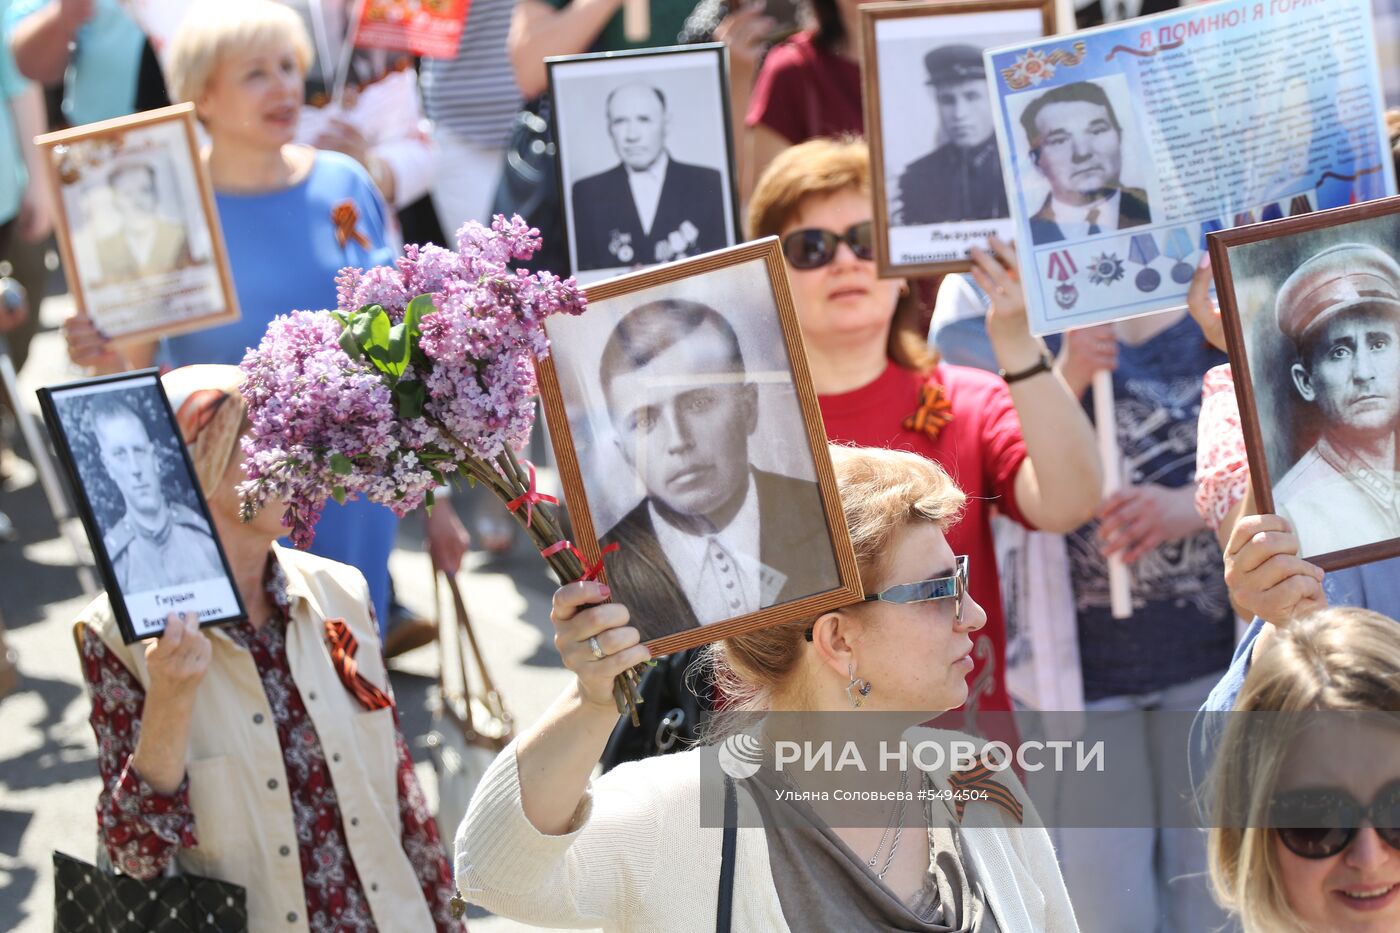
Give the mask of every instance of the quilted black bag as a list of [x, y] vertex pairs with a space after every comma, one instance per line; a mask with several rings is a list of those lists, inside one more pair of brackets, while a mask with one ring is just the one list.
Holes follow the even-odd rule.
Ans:
[[249, 931], [245, 888], [231, 883], [185, 874], [144, 881], [107, 871], [56, 851], [53, 856], [55, 879], [55, 933], [243, 933]]

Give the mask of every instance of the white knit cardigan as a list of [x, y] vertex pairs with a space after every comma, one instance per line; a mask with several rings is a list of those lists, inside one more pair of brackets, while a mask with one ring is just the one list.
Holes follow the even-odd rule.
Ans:
[[[483, 777], [456, 837], [456, 880], [463, 897], [501, 916], [545, 927], [600, 927], [607, 931], [714, 933], [723, 830], [700, 827], [700, 751], [666, 755], [620, 766], [589, 785], [568, 835], [540, 834], [523, 812], [514, 743], [501, 752]], [[1078, 927], [1049, 837], [1018, 781], [1007, 772], [997, 778], [1012, 788], [1025, 805], [1025, 826], [1013, 824], [1000, 808], [984, 803], [968, 804], [963, 822], [964, 857], [971, 860], [1003, 933], [1076, 933]], [[791, 929], [785, 920], [770, 869], [765, 833], [751, 811], [740, 818], [731, 923], [734, 933], [786, 933]], [[933, 774], [934, 784], [946, 788], [946, 775]], [[753, 808], [746, 794], [739, 794], [740, 807]]]

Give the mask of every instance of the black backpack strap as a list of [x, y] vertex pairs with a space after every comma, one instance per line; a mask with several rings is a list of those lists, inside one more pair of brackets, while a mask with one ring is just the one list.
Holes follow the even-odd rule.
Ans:
[[716, 919], [716, 933], [730, 933], [737, 843], [737, 795], [734, 782], [726, 777], [725, 782], [724, 817], [722, 851]]

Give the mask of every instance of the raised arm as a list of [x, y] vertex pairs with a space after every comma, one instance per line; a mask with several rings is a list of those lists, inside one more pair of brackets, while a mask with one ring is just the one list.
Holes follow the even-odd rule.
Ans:
[[[185, 750], [190, 706], [166, 689], [155, 687], [156, 667], [167, 670], [178, 656], [181, 665], [198, 662], [199, 642], [187, 637], [187, 624], [172, 616], [159, 659], [151, 652], [153, 687], [150, 693], [90, 629], [83, 641], [83, 669], [92, 701], [90, 720], [97, 742], [102, 787], [98, 803], [99, 835], [115, 867], [142, 881], [160, 876], [179, 847], [195, 847], [198, 839], [185, 776]], [[203, 642], [204, 666], [208, 664], [208, 642], [195, 630]], [[171, 678], [160, 675], [168, 687]]]
[[17, 67], [24, 76], [46, 85], [56, 84], [62, 80], [70, 59], [70, 45], [75, 42], [78, 29], [93, 16], [95, 0], [54, 0], [45, 6], [22, 18], [14, 25], [10, 33], [11, 50]]
[[575, 0], [560, 9], [540, 0], [517, 0], [507, 41], [507, 47], [518, 87], [525, 99], [534, 99], [547, 89], [547, 74], [543, 59], [549, 56], [578, 54], [587, 51], [615, 13], [620, 9], [622, 0]]
[[[519, 738], [517, 749], [522, 804], [527, 818], [542, 834], [557, 835], [568, 832], [593, 770], [619, 717], [612, 694], [613, 677], [650, 658], [637, 629], [629, 625], [628, 609], [618, 604], [589, 605], [607, 598], [608, 589], [600, 583], [582, 582], [565, 585], [556, 592], [551, 616], [555, 626], [555, 643], [565, 664], [577, 677], [540, 720]], [[596, 658], [589, 640], [593, 636], [605, 657]]]
[[[615, 926], [629, 908], [649, 896], [662, 837], [651, 787], [627, 780], [627, 767], [613, 770], [590, 789], [588, 782], [618, 715], [611, 696], [614, 676], [650, 657], [624, 607], [613, 603], [584, 608], [607, 597], [607, 588], [591, 581], [562, 586], [554, 598], [555, 643], [575, 680], [541, 718], [501, 753], [484, 775], [456, 837], [456, 879], [463, 897], [511, 919], [547, 926]], [[589, 638], [597, 638], [598, 659]]]
[[[1093, 426], [1064, 379], [1053, 369], [1008, 385], [1019, 420], [1027, 454], [1014, 480], [1016, 504], [1029, 523], [1046, 532], [1068, 533], [1093, 517], [1101, 496], [1102, 477]], [[1027, 370], [1048, 354], [1042, 341], [1030, 334], [1014, 246], [992, 237], [991, 252], [973, 248], [973, 277], [992, 302], [987, 317], [987, 330], [1000, 367], [1009, 374]]]

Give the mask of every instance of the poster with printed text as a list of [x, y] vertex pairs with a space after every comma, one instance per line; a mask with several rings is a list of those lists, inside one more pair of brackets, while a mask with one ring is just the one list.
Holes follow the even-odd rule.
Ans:
[[1395, 195], [1395, 172], [1389, 150], [1369, 0], [1222, 0], [1114, 26], [986, 51], [987, 74], [997, 97], [997, 137], [1020, 254], [1032, 332], [1053, 333], [1181, 306], [1211, 232]]

